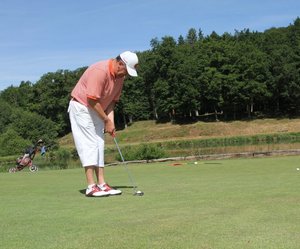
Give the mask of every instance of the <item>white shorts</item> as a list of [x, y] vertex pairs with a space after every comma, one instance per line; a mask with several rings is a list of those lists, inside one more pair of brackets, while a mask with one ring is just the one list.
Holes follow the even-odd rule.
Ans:
[[72, 133], [77, 151], [83, 167], [89, 166], [93, 166], [104, 167], [104, 132], [103, 134], [104, 126], [104, 122], [98, 115], [95, 111], [76, 101], [71, 100], [69, 104], [69, 109], [68, 109], [71, 125]]

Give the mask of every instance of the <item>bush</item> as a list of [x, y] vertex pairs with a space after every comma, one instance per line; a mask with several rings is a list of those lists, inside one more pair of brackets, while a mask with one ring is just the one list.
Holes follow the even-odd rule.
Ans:
[[28, 140], [23, 139], [21, 136], [19, 136], [17, 132], [13, 129], [9, 128], [5, 133], [1, 134], [0, 139], [0, 156], [16, 155], [23, 154], [24, 150], [29, 146], [31, 145], [31, 142]]
[[[161, 158], [165, 156], [165, 152], [164, 152], [163, 148], [157, 145], [149, 144], [151, 145], [145, 144], [144, 144], [134, 147], [124, 147], [122, 150], [122, 155], [123, 153], [124, 160], [128, 161], [137, 160], [148, 160]], [[116, 158], [119, 162], [121, 159], [120, 155], [117, 155]]]
[[38, 139], [42, 139], [47, 142], [53, 144], [58, 134], [57, 131], [58, 129], [56, 124], [52, 121], [38, 114], [25, 111], [20, 109], [16, 109], [12, 114], [13, 122], [10, 126], [21, 136], [29, 140], [34, 144]]
[[73, 150], [72, 148], [71, 154], [71, 158], [74, 160], [78, 160], [79, 158], [78, 152], [77, 151], [75, 147]]
[[266, 134], [250, 136], [239, 136], [233, 137], [215, 138], [195, 140], [190, 140], [170, 141], [164, 142], [162, 146], [166, 149], [182, 149], [195, 148], [220, 147], [233, 146], [254, 145], [267, 144], [290, 143], [295, 143], [300, 141], [300, 133], [287, 133], [283, 134]]
[[71, 157], [71, 153], [68, 150], [64, 149], [58, 149], [55, 153], [55, 155], [56, 161], [60, 169], [67, 169], [68, 167], [68, 161], [69, 161]]
[[56, 150], [52, 150], [46, 153], [46, 155], [44, 158], [40, 157], [38, 158], [40, 159], [37, 163], [39, 167], [43, 168], [62, 169], [67, 169], [68, 167], [69, 162], [71, 158], [71, 152], [68, 151], [68, 150], [61, 148], [60, 148]]

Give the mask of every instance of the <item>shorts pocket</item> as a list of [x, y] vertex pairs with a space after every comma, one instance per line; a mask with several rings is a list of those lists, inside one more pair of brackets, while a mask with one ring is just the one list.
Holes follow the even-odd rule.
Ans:
[[93, 126], [93, 122], [89, 113], [86, 107], [84, 105], [83, 107], [77, 110], [76, 115], [75, 113], [77, 123], [79, 126], [87, 128]]

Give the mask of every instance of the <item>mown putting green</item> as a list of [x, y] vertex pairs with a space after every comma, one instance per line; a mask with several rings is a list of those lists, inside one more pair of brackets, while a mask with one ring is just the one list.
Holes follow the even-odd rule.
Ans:
[[299, 210], [300, 198], [299, 192], [300, 186], [299, 156], [284, 157], [226, 160], [187, 162], [174, 166], [174, 162], [169, 162], [150, 164], [136, 164], [128, 165], [138, 184], [140, 190], [146, 192], [143, 197], [133, 196], [126, 172], [122, 165], [106, 168], [106, 175], [110, 185], [119, 187], [123, 192], [121, 196], [98, 198], [86, 198], [83, 193], [85, 186], [85, 179], [82, 169], [40, 171], [36, 174], [25, 171], [14, 174], [0, 173], [1, 212], [0, 234], [1, 248], [10, 249], [48, 248], [59, 249], [121, 248], [139, 249], [143, 248], [172, 249], [176, 248], [215, 249], [228, 248], [239, 249], [244, 248], [278, 249], [283, 248], [298, 249], [300, 244], [300, 214]]

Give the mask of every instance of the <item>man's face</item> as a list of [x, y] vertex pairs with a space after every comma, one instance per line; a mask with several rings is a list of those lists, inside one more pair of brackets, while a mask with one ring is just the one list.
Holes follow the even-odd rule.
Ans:
[[115, 76], [116, 74], [116, 78], [121, 78], [127, 75], [128, 75], [128, 74], [125, 63], [121, 60], [117, 62], [117, 67], [116, 72]]

